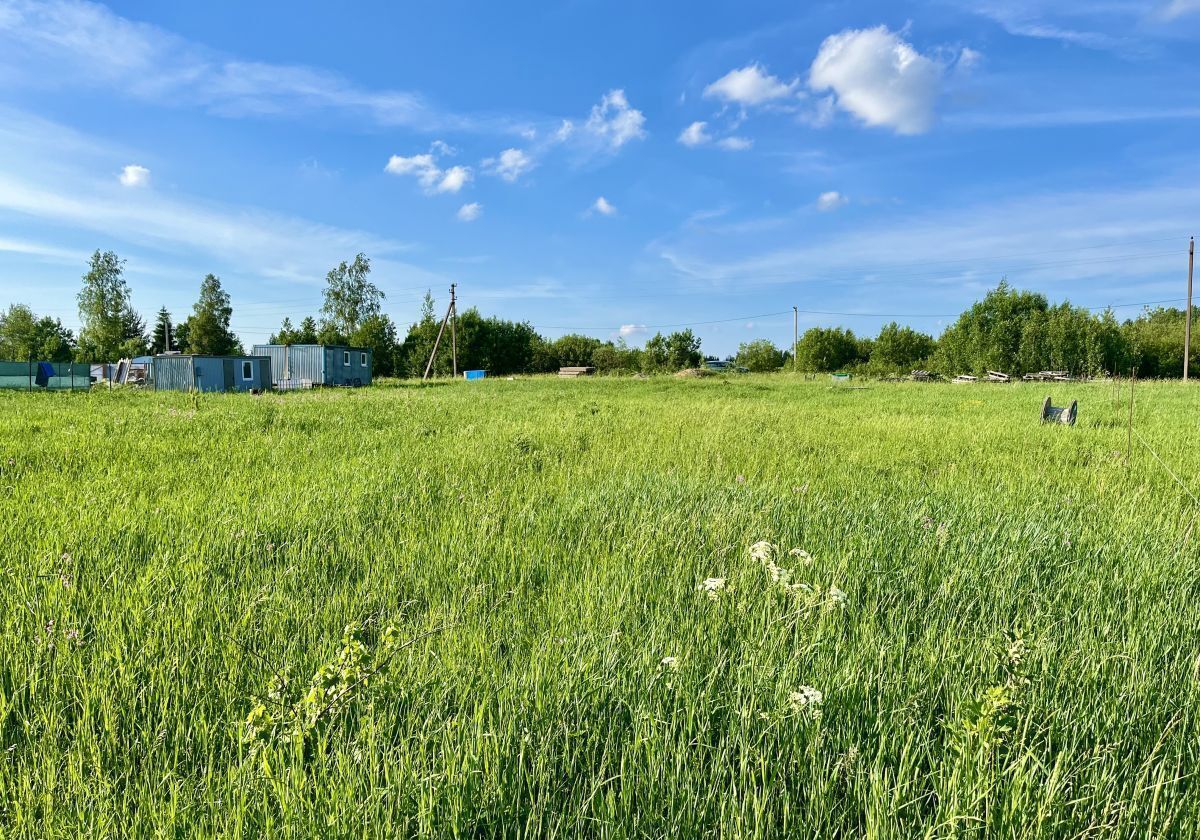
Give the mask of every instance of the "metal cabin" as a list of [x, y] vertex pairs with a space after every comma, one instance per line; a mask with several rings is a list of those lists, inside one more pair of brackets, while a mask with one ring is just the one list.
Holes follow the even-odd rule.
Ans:
[[333, 345], [267, 344], [253, 346], [253, 354], [270, 358], [275, 388], [290, 389], [321, 386], [363, 386], [371, 384], [373, 356], [369, 348]]
[[163, 390], [213, 392], [265, 391], [272, 387], [271, 359], [265, 355], [242, 356], [210, 356], [172, 354], [155, 356], [152, 365], [152, 376], [155, 390]]

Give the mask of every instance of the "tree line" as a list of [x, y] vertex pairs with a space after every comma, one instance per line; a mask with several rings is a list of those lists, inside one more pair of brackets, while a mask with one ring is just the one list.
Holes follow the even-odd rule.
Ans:
[[[998, 370], [1014, 375], [1051, 368], [1085, 376], [1137, 370], [1144, 377], [1174, 377], [1182, 375], [1184, 313], [1176, 308], [1146, 308], [1136, 317], [1120, 323], [1109, 309], [1098, 313], [1065, 302], [1052, 306], [1044, 295], [1015, 289], [1003, 280], [938, 337], [892, 322], [873, 337], [860, 337], [843, 327], [815, 327], [802, 334], [793, 354], [764, 338], [744, 343], [727, 360], [756, 373], [794, 368], [808, 372], [851, 371], [869, 375], [895, 375], [919, 368], [950, 375]], [[238, 355], [245, 351], [230, 326], [233, 310], [230, 296], [213, 273], [203, 279], [191, 314], [177, 324], [164, 306], [151, 329], [133, 307], [122, 261], [113, 251], [93, 253], [77, 297], [82, 326], [77, 337], [57, 319], [36, 315], [27, 305], [13, 304], [0, 315], [0, 360], [100, 361], [173, 351], [206, 355]], [[703, 362], [700, 339], [689, 329], [654, 335], [641, 347], [571, 333], [552, 340], [539, 335], [530, 323], [485, 317], [472, 307], [457, 316], [458, 369], [483, 369], [495, 374], [555, 372], [562, 366], [591, 366], [601, 373], [659, 373], [697, 367]], [[440, 325], [432, 295], [426, 294], [420, 317], [401, 338], [396, 325], [381, 309], [386, 295], [370, 280], [371, 262], [362, 253], [328, 271], [321, 310], [294, 323], [287, 317], [267, 343], [347, 345], [372, 349], [376, 376], [420, 377], [431, 355]], [[445, 336], [433, 369], [436, 374], [450, 373], [451, 359]]]

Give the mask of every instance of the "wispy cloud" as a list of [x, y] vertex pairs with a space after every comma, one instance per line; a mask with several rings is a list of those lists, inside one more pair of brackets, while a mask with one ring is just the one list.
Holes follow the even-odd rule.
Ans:
[[456, 216], [458, 220], [465, 222], [470, 222], [476, 220], [481, 216], [483, 209], [483, 205], [478, 202], [471, 202], [461, 206], [457, 212]]
[[0, 0], [0, 64], [8, 83], [40, 88], [56, 86], [106, 88], [135, 99], [164, 105], [200, 107], [223, 116], [290, 117], [321, 111], [344, 113], [381, 126], [401, 126], [430, 131], [445, 130], [516, 133], [528, 130], [528, 120], [493, 114], [459, 114], [440, 108], [415, 91], [370, 89], [355, 84], [340, 75], [319, 68], [244, 60], [190, 41], [164, 29], [117, 15], [105, 6], [81, 0]]
[[[72, 242], [82, 236], [106, 247], [134, 246], [167, 254], [176, 265], [194, 262], [215, 266], [233, 266], [237, 276], [277, 279], [318, 285], [330, 265], [364, 250], [400, 275], [440, 277], [396, 258], [413, 245], [362, 230], [347, 229], [244, 205], [233, 205], [165, 191], [129, 189], [110, 175], [127, 149], [111, 148], [51, 122], [0, 109], [0, 219], [40, 222], [43, 230], [69, 232]], [[49, 257], [64, 251], [58, 246], [29, 245], [21, 250], [35, 255], [39, 249]]]
[[649, 248], [682, 280], [708, 289], [794, 287], [817, 289], [830, 308], [901, 313], [956, 312], [1007, 274], [1012, 283], [1089, 306], [1170, 297], [1186, 259], [1185, 219], [1200, 216], [1200, 193], [1185, 184], [1199, 172], [1192, 169], [1143, 186], [1018, 195], [1008, 200], [953, 205], [915, 214], [900, 207], [871, 218], [869, 233], [850, 220], [839, 231], [811, 233], [801, 217], [754, 232], [683, 226], [675, 235], [654, 241]]
[[829, 212], [843, 207], [849, 203], [849, 199], [844, 195], [837, 191], [828, 191], [820, 194], [817, 199], [816, 204], [817, 209], [823, 212]]
[[497, 176], [506, 181], [511, 183], [516, 181], [535, 166], [535, 162], [527, 152], [516, 148], [508, 148], [501, 152], [497, 157], [484, 159], [481, 164], [484, 171]]

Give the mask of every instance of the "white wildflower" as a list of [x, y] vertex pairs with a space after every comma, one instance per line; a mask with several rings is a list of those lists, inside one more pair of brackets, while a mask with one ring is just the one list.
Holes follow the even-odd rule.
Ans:
[[666, 656], [661, 661], [661, 667], [673, 671], [677, 671], [679, 667], [679, 658], [675, 656]]
[[705, 593], [710, 600], [717, 600], [722, 592], [726, 587], [726, 578], [720, 577], [712, 577], [706, 579], [699, 584], [697, 588], [701, 591]]
[[847, 593], [836, 586], [831, 586], [828, 593], [829, 603], [834, 606], [845, 608], [848, 600]]
[[820, 717], [820, 707], [823, 702], [823, 693], [810, 686], [800, 686], [798, 690], [791, 692], [788, 698], [788, 705], [794, 713], [807, 713], [815, 719]]
[[789, 551], [789, 555], [797, 558], [804, 565], [808, 566], [813, 564], [813, 559], [808, 552], [800, 548], [793, 548]]
[[754, 559], [761, 563], [767, 563], [771, 561], [776, 551], [776, 545], [764, 540], [757, 542], [750, 547], [750, 556]]

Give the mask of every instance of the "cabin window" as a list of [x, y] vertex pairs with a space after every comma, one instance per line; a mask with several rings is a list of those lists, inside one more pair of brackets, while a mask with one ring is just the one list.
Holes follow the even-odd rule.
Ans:
[[362, 367], [366, 367], [368, 363], [367, 360], [367, 353], [363, 352], [364, 353], [360, 353], [360, 364]]
[[242, 377], [243, 381], [253, 381], [253, 366], [251, 361], [242, 361]]
[[352, 363], [350, 362], [351, 356], [350, 351], [344, 351], [344, 359], [343, 357], [344, 366], [348, 366]]

